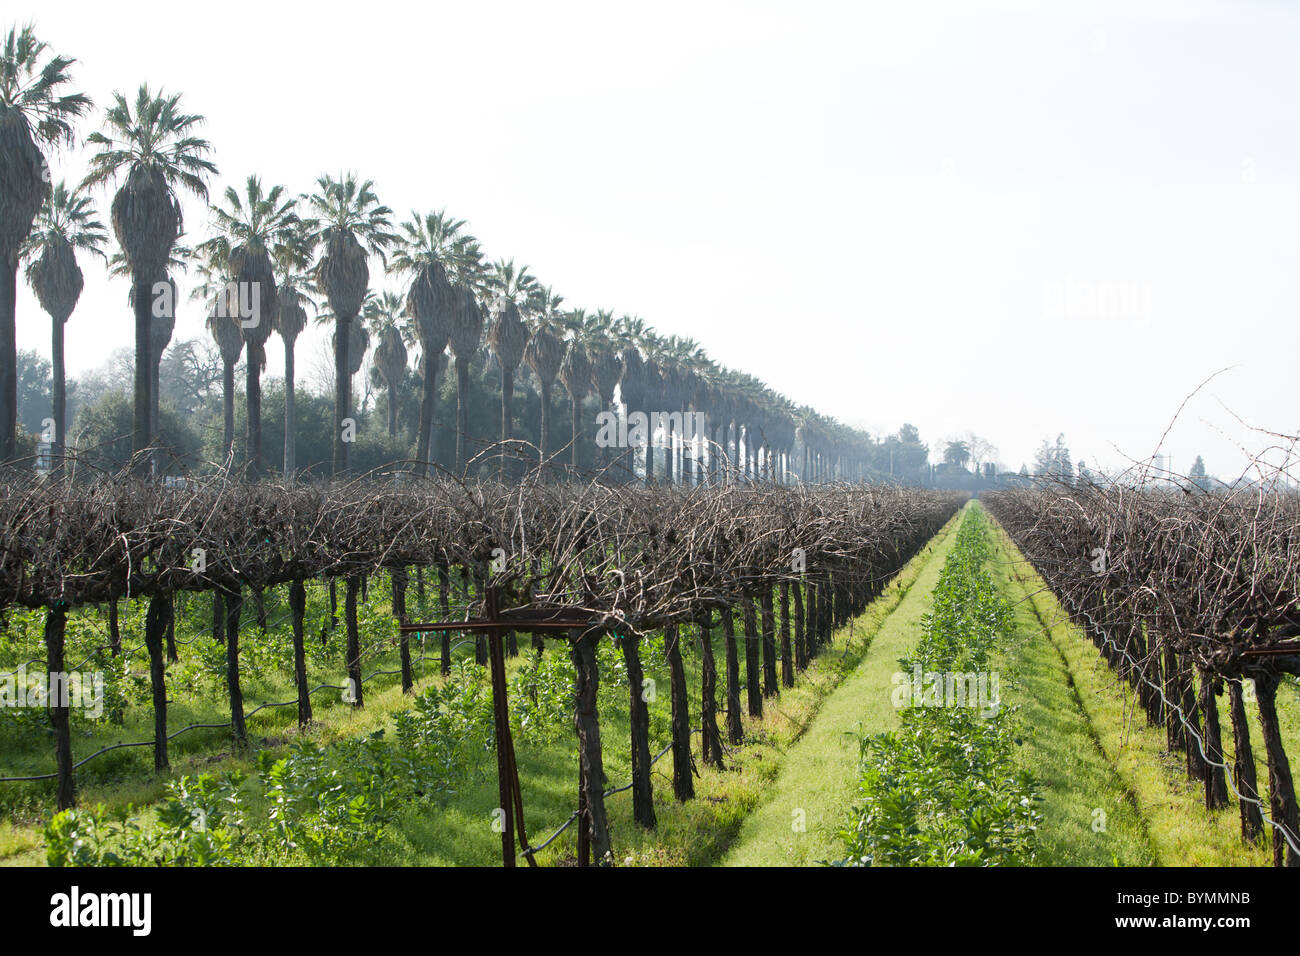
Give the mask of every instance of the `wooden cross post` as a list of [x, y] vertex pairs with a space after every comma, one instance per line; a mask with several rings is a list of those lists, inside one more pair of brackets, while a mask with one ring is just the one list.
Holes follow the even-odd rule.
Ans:
[[591, 613], [578, 608], [556, 607], [500, 609], [500, 588], [492, 586], [485, 590], [484, 615], [482, 619], [432, 624], [399, 624], [399, 632], [412, 633], [447, 631], [485, 631], [489, 642], [494, 711], [494, 730], [496, 742], [500, 807], [501, 813], [503, 866], [516, 867], [517, 859], [514, 846], [517, 823], [520, 847], [532, 867], [537, 865], [527, 840], [517, 765], [509, 722], [503, 638], [508, 630], [527, 630], [548, 635], [565, 636], [574, 629], [585, 629], [593, 623]]
[[[516, 866], [514, 851], [514, 826], [513, 811], [519, 813], [522, 846], [526, 847], [526, 839], [523, 835], [522, 807], [515, 803], [511, 782], [514, 775], [513, 744], [509, 726], [509, 716], [506, 698], [507, 689], [503, 643], [504, 632], [498, 625], [488, 628], [491, 674], [494, 702], [494, 722], [496, 741], [500, 808], [503, 812], [502, 833], [503, 865], [512, 868]], [[486, 617], [489, 622], [499, 621], [498, 589], [492, 588], [486, 592]]]

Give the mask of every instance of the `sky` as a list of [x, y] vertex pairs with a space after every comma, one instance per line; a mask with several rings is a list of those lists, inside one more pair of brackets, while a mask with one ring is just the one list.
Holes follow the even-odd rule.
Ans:
[[[755, 374], [787, 397], [881, 436], [910, 421], [940, 457], [943, 440], [973, 432], [996, 445], [1000, 462], [1014, 470], [1061, 433], [1075, 460], [1113, 471], [1161, 452], [1180, 474], [1201, 454], [1211, 474], [1232, 478], [1278, 434], [1300, 434], [1293, 370], [1300, 351], [1300, 97], [1300, 6], [1277, 3], [709, 3], [394, 3], [289, 5], [133, 3], [130, 12], [102, 3], [8, 0], [5, 20], [32, 23], [55, 51], [77, 58], [75, 84], [100, 104], [145, 82], [183, 93], [184, 108], [204, 115], [218, 170], [213, 196], [251, 174], [305, 193], [321, 174], [357, 170], [400, 218], [441, 208], [466, 221], [490, 258], [515, 258], [574, 306], [640, 315], [662, 334], [694, 337], [718, 362]], [[86, 260], [86, 291], [67, 328], [68, 372], [75, 377], [133, 341], [126, 283]], [[18, 346], [50, 353], [48, 319], [24, 286], [18, 302]], [[79, 147], [52, 156], [55, 178], [81, 179], [87, 154]], [[182, 302], [174, 340], [204, 334], [201, 305]], [[329, 335], [313, 328], [299, 342], [299, 369], [309, 374]], [[186, 200], [186, 243], [206, 238], [209, 218], [201, 202]], [[267, 374], [283, 374], [282, 350], [272, 340]], [[371, 284], [398, 288], [374, 262]], [[98, 107], [81, 133], [103, 121]]]

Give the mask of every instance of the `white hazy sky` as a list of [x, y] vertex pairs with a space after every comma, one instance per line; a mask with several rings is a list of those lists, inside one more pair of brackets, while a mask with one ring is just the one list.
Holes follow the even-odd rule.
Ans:
[[[970, 429], [997, 444], [1003, 463], [1017, 469], [1045, 438], [1063, 431], [1075, 459], [1114, 467], [1152, 454], [1185, 396], [1226, 367], [1185, 409], [1163, 446], [1178, 471], [1202, 453], [1212, 474], [1235, 476], [1258, 439], [1237, 420], [1293, 434], [1300, 429], [1293, 385], [1300, 346], [1300, 190], [1300, 7], [1277, 3], [705, 3], [334, 3], [114, 4], [8, 0], [4, 20], [36, 22], [40, 36], [77, 63], [76, 83], [99, 103], [144, 81], [183, 93], [185, 107], [205, 115], [220, 174], [213, 193], [253, 172], [302, 192], [322, 173], [357, 169], [398, 214], [443, 208], [466, 220], [491, 257], [515, 257], [575, 305], [639, 314], [663, 333], [694, 336], [715, 358], [847, 422], [884, 433], [910, 420], [930, 443]], [[126, 284], [86, 261], [87, 288], [68, 328], [69, 373], [85, 372], [132, 339]], [[18, 346], [49, 352], [48, 320], [25, 288], [19, 298]], [[177, 337], [202, 335], [202, 312], [186, 301], [178, 317]], [[85, 155], [76, 149], [54, 157], [55, 176], [81, 177]], [[187, 202], [187, 242], [206, 234], [206, 211]], [[309, 371], [326, 333], [300, 340], [300, 368]], [[273, 343], [268, 374], [282, 374], [282, 359]]]

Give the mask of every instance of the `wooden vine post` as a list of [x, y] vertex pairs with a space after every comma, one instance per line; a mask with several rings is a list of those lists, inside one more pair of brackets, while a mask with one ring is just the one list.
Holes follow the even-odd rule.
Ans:
[[[522, 630], [569, 639], [576, 648], [586, 642], [594, 670], [595, 622], [589, 612], [566, 607], [516, 608], [503, 611], [500, 607], [500, 589], [493, 585], [484, 588], [484, 617], [461, 622], [407, 623], [398, 626], [401, 633], [471, 631], [486, 637], [493, 694], [494, 726], [497, 754], [503, 867], [515, 867], [517, 863], [515, 844], [517, 830], [520, 850], [531, 866], [536, 866], [533, 848], [528, 844], [517, 764], [509, 722], [508, 691], [505, 668], [505, 644], [507, 631]], [[602, 783], [597, 772], [590, 781], [585, 773], [580, 780], [580, 809], [591, 824], [588, 836], [601, 855], [608, 846], [608, 834], [605, 818]], [[597, 750], [595, 769], [599, 771], [599, 735], [597, 727], [593, 740], [579, 730], [585, 758], [590, 758], [591, 746]], [[579, 686], [579, 694], [589, 689], [592, 705], [590, 719], [594, 722], [594, 682]]]

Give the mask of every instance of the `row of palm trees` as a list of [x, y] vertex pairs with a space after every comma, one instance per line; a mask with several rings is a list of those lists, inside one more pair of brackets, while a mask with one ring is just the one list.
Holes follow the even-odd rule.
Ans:
[[[415, 459], [421, 472], [431, 469], [439, 378], [454, 360], [457, 379], [456, 470], [467, 466], [469, 367], [487, 341], [499, 371], [501, 388], [500, 467], [506, 470], [517, 372], [525, 363], [537, 380], [541, 399], [540, 458], [559, 458], [551, 428], [552, 395], [558, 381], [572, 404], [571, 464], [576, 469], [583, 400], [594, 393], [602, 410], [697, 413], [708, 423], [705, 437], [676, 434], [671, 424], [636, 452], [644, 479], [694, 482], [729, 474], [781, 480], [863, 476], [870, 447], [869, 437], [788, 400], [753, 377], [715, 363], [693, 339], [659, 336], [640, 318], [561, 307], [563, 299], [512, 260], [489, 261], [463, 221], [442, 212], [413, 213], [398, 225], [369, 182], [353, 174], [320, 177], [311, 191], [300, 196], [251, 176], [211, 205], [211, 235], [192, 250], [182, 246], [181, 193], [209, 202], [209, 180], [217, 174], [210, 143], [196, 135], [203, 117], [183, 110], [180, 96], [140, 86], [133, 102], [115, 92], [101, 128], [85, 140], [95, 150], [85, 179], [76, 187], [52, 184], [41, 148], [74, 141], [72, 122], [92, 108], [87, 96], [63, 93], [74, 61], [51, 54], [28, 27], [10, 30], [0, 57], [0, 255], [3, 264], [0, 325], [0, 422], [4, 459], [15, 456], [16, 415], [15, 284], [19, 259], [54, 328], [54, 461], [63, 457], [65, 413], [62, 335], [84, 283], [76, 251], [105, 257], [106, 232], [86, 191], [115, 184], [109, 219], [120, 250], [109, 265], [130, 278], [136, 337], [133, 446], [143, 469], [157, 428], [157, 368], [174, 326], [175, 272], [194, 264], [199, 280], [193, 293], [208, 309], [207, 326], [222, 356], [225, 460], [233, 465], [235, 366], [245, 358], [247, 415], [246, 473], [263, 474], [260, 379], [271, 334], [279, 334], [285, 351], [285, 475], [295, 474], [294, 347], [311, 314], [332, 326], [335, 369], [333, 472], [348, 473], [353, 382], [373, 337], [373, 367], [389, 392], [389, 434], [396, 434], [394, 389], [401, 388], [414, 346], [423, 388]], [[371, 265], [376, 259], [404, 292], [372, 290]], [[625, 475], [636, 475], [638, 462], [622, 463]]]

